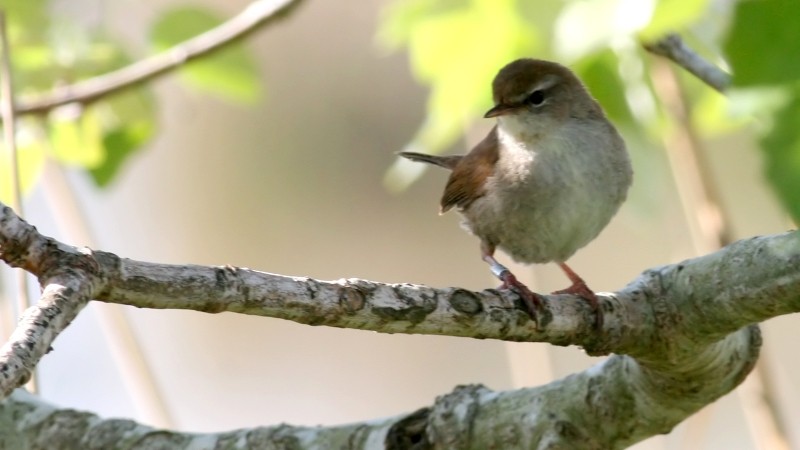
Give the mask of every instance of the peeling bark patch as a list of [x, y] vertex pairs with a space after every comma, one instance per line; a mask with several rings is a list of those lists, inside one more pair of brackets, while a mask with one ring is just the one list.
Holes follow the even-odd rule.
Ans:
[[227, 267], [219, 267], [214, 270], [216, 288], [221, 291], [224, 291], [228, 284], [228, 278], [226, 274]]
[[352, 287], [342, 287], [339, 291], [339, 305], [349, 314], [353, 314], [363, 309], [365, 302], [365, 296], [358, 288]]
[[84, 448], [95, 449], [100, 449], [120, 447], [120, 435], [124, 436], [127, 432], [135, 430], [139, 426], [135, 421], [124, 419], [111, 419], [102, 421], [88, 431], [82, 443]]
[[480, 313], [484, 309], [480, 298], [469, 291], [461, 289], [455, 289], [449, 298], [450, 305], [457, 311], [464, 314], [473, 315]]
[[92, 414], [65, 410], [51, 414], [32, 430], [34, 438], [32, 447], [44, 449], [53, 447], [54, 442], [58, 442], [59, 448], [82, 448], [81, 441], [87, 429], [92, 418]]
[[432, 445], [438, 448], [457, 449], [470, 448], [470, 444], [473, 440], [474, 422], [481, 408], [481, 397], [491, 391], [481, 385], [460, 385], [455, 387], [451, 393], [437, 397], [428, 422], [427, 433]]
[[304, 277], [298, 282], [305, 287], [309, 300], [315, 300], [319, 293], [320, 287], [317, 281], [311, 278]]
[[416, 297], [407, 295], [404, 291], [404, 287], [400, 286], [391, 287], [393, 295], [398, 301], [388, 306], [377, 306], [373, 305], [372, 312], [384, 320], [393, 321], [404, 320], [416, 324], [425, 320], [429, 314], [436, 310], [438, 302], [434, 296], [426, 295], [421, 293]]
[[405, 320], [415, 324], [422, 322], [431, 311], [423, 307], [413, 306], [402, 308], [394, 307], [373, 307], [371, 311], [382, 319], [389, 321], [396, 321]]
[[738, 352], [735, 352], [731, 357], [730, 365], [735, 365], [740, 358], [747, 362], [741, 368], [737, 376], [734, 380], [734, 384], [737, 386], [744, 381], [749, 374], [754, 368], [759, 356], [761, 347], [763, 343], [761, 331], [759, 325], [750, 325], [748, 328], [748, 346]]
[[524, 317], [525, 321], [534, 320], [536, 323], [536, 329], [543, 329], [547, 327], [554, 319], [552, 311], [548, 308], [538, 308], [535, 319], [531, 319], [529, 315], [525, 312], [527, 308], [524, 302], [521, 297], [515, 303], [515, 307], [522, 312], [524, 312]]
[[[553, 425], [553, 429], [563, 441], [573, 444], [577, 448], [592, 448], [591, 444], [593, 440], [583, 434], [579, 428], [569, 421], [561, 420], [556, 420]], [[577, 446], [574, 444], [583, 443], [584, 445]]]
[[430, 408], [422, 408], [395, 423], [389, 430], [384, 443], [386, 450], [423, 450], [432, 448], [425, 431], [430, 413]]
[[253, 430], [247, 434], [247, 448], [260, 449], [270, 449], [274, 448], [284, 450], [302, 450], [303, 446], [298, 438], [291, 434], [294, 428], [285, 424], [273, 429], [269, 428], [258, 428]]
[[131, 444], [131, 448], [161, 448], [165, 449], [176, 448], [182, 448], [186, 446], [190, 440], [188, 436], [175, 432], [159, 430], [149, 433], [147, 433], [135, 442]]
[[[18, 241], [5, 238], [5, 236], [0, 236], [0, 258], [13, 267], [21, 267], [28, 259], [28, 250], [33, 233], [25, 233], [23, 240]], [[3, 206], [2, 211], [0, 225], [0, 229], [6, 230], [10, 227], [8, 223], [15, 214], [9, 206]], [[31, 227], [33, 232], [37, 231], [35, 227]]]

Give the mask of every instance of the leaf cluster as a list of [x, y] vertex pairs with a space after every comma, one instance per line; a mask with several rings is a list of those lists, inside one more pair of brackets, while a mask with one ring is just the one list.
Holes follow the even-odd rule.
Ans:
[[[25, 191], [35, 184], [48, 157], [60, 164], [84, 169], [97, 186], [106, 186], [114, 180], [131, 156], [146, 147], [157, 131], [158, 109], [150, 87], [146, 85], [127, 88], [85, 103], [73, 103], [37, 114], [18, 117], [16, 133], [22, 186]], [[63, 86], [102, 75], [126, 66], [142, 56], [127, 50], [115, 34], [99, 25], [90, 25], [53, 9], [48, 0], [10, 0], [2, 5], [9, 22], [8, 29], [13, 80], [17, 103], [43, 94], [58, 86]], [[181, 67], [180, 79], [190, 88], [238, 103], [251, 104], [259, 100], [262, 94], [262, 86], [254, 59], [241, 46], [231, 45], [211, 55], [191, 62]], [[208, 10], [194, 7], [180, 7], [162, 13], [151, 26], [148, 34], [149, 52], [163, 51], [222, 23], [222, 19]], [[10, 179], [9, 158], [0, 158], [0, 179]], [[0, 199], [10, 199], [11, 188], [6, 182], [0, 186]], [[7, 147], [0, 145], [0, 154], [7, 152]]]

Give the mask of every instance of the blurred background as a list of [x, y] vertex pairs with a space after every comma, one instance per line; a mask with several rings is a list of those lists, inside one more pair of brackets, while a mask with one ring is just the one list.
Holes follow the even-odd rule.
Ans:
[[[457, 214], [436, 215], [446, 173], [398, 164], [395, 152], [410, 147], [426, 151], [465, 152], [486, 134], [493, 122], [479, 118], [490, 103], [490, 79], [504, 63], [522, 55], [555, 59], [577, 69], [626, 137], [634, 163], [635, 181], [626, 204], [601, 236], [574, 256], [570, 264], [597, 292], [618, 290], [647, 268], [710, 252], [722, 241], [784, 231], [793, 225], [764, 177], [764, 156], [758, 145], [765, 121], [752, 119], [753, 107], [737, 114], [724, 97], [646, 53], [636, 40], [677, 28], [716, 63], [723, 63], [718, 44], [735, 16], [732, 2], [707, 2], [679, 27], [671, 21], [648, 30], [662, 3], [687, 4], [692, 2], [527, 2], [449, 1], [426, 7], [424, 2], [377, 0], [352, 4], [307, 0], [289, 17], [249, 37], [242, 50], [257, 82], [242, 76], [242, 91], [216, 93], [174, 74], [160, 78], [119, 108], [146, 108], [154, 126], [120, 164], [104, 173], [97, 156], [67, 156], [63, 135], [86, 144], [90, 126], [67, 107], [49, 113], [50, 124], [21, 121], [19, 133], [25, 151], [42, 151], [24, 199], [25, 218], [44, 233], [76, 246], [89, 246], [137, 260], [179, 264], [232, 265], [281, 274], [333, 279], [348, 277], [482, 289], [498, 285], [479, 256], [478, 240], [460, 230]], [[301, 325], [275, 319], [184, 311], [152, 310], [92, 303], [57, 340], [39, 367], [38, 389], [45, 400], [63, 406], [185, 431], [219, 431], [285, 422], [299, 425], [338, 424], [406, 413], [427, 405], [459, 384], [481, 383], [496, 391], [539, 385], [597, 364], [578, 348], [442, 337], [393, 335]], [[737, 449], [800, 448], [800, 366], [792, 347], [800, 336], [797, 317], [786, 316], [765, 322], [762, 365], [741, 388], [704, 409], [670, 433], [639, 444], [636, 449]], [[132, 61], [154, 52], [153, 29], [175, 30], [165, 17], [180, 8], [204, 8], [225, 19], [247, 7], [247, 1], [129, 1], [75, 0], [38, 3], [51, 30], [41, 41], [56, 49], [60, 68], [79, 60], [74, 53], [97, 51], [91, 39], [111, 35]], [[569, 284], [555, 265], [513, 268], [537, 291], [548, 292]], [[3, 341], [11, 333], [15, 275], [3, 267]], [[28, 144], [23, 131], [38, 129], [55, 136], [48, 144]], [[43, 88], [19, 79], [22, 97]], [[120, 66], [126, 58], [115, 54], [108, 64]]]

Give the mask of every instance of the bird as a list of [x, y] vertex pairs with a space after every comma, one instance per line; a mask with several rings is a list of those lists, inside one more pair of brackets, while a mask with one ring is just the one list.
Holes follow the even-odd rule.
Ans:
[[625, 200], [633, 178], [633, 172], [624, 140], [596, 101], [573, 71], [558, 63], [540, 59], [524, 58], [513, 61], [499, 70], [492, 83], [494, 106], [485, 113], [484, 118], [496, 118], [496, 123], [487, 136], [465, 155], [435, 155], [413, 152], [398, 152], [399, 156], [451, 170], [440, 201], [440, 215], [454, 208], [463, 216], [462, 226], [479, 239], [481, 256], [502, 284], [499, 288], [512, 290], [518, 294], [530, 318], [535, 321], [543, 304], [542, 296], [532, 291], [509, 270], [495, 259], [495, 251], [499, 248], [517, 262], [528, 264], [557, 263], [571, 282], [570, 286], [552, 294], [575, 294], [588, 301], [596, 316], [595, 323], [600, 329], [603, 325], [603, 316], [597, 296], [566, 262], [576, 251], [595, 239], [607, 225]]

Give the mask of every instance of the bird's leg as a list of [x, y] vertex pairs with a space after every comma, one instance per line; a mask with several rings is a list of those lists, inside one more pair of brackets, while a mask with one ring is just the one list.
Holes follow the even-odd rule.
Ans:
[[482, 243], [481, 247], [482, 259], [489, 264], [492, 272], [502, 283], [499, 289], [508, 289], [512, 290], [520, 296], [528, 313], [532, 320], [536, 321], [537, 315], [537, 310], [542, 307], [542, 299], [540, 295], [532, 291], [524, 284], [519, 281], [511, 271], [496, 260], [493, 255], [495, 249], [493, 245]]
[[567, 265], [563, 262], [559, 262], [558, 265], [572, 282], [571, 286], [564, 289], [552, 292], [555, 294], [574, 294], [588, 301], [596, 316], [596, 325], [598, 329], [603, 327], [603, 314], [599, 304], [599, 301], [596, 295], [587, 285], [584, 280]]

